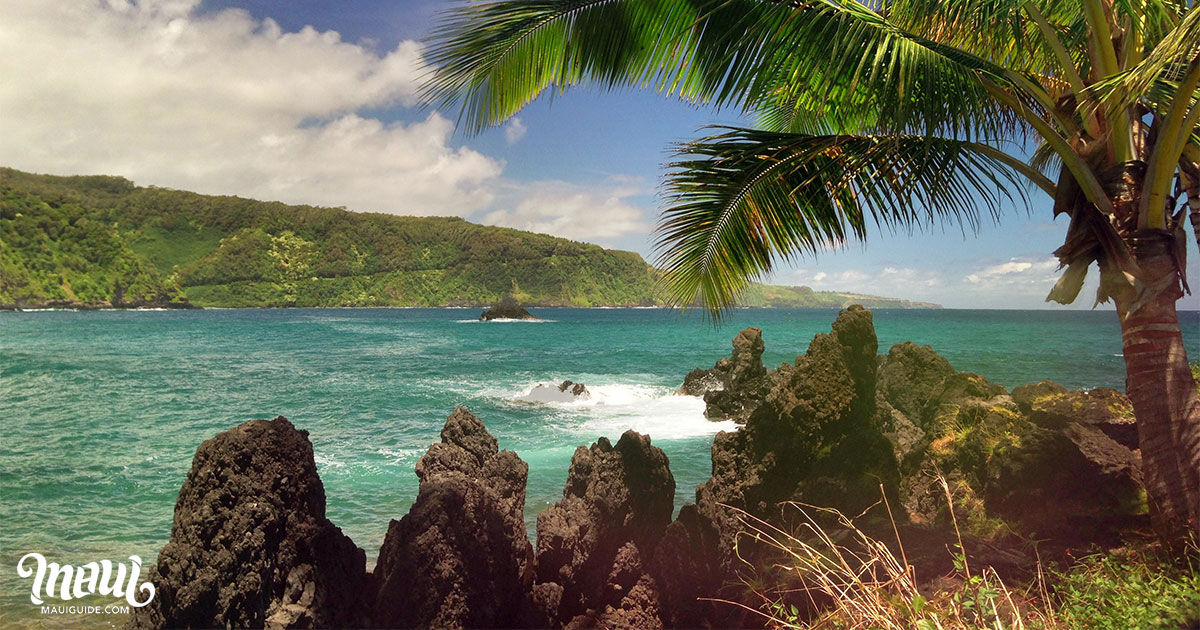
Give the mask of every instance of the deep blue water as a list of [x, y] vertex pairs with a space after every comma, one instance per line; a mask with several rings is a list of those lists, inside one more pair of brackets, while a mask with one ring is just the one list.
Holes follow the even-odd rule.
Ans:
[[[31, 550], [74, 564], [137, 554], [151, 564], [169, 535], [175, 498], [200, 441], [246, 420], [284, 415], [310, 434], [328, 497], [328, 516], [375, 559], [390, 519], [403, 516], [417, 493], [413, 467], [456, 405], [478, 414], [504, 448], [513, 449], [530, 464], [527, 509], [528, 520], [560, 497], [572, 451], [604, 434], [615, 440], [628, 427], [647, 433], [670, 457], [680, 505], [709, 474], [711, 435], [730, 426], [704, 420], [701, 400], [670, 395], [691, 368], [708, 367], [729, 352], [731, 338], [747, 324], [763, 327], [768, 368], [796, 358], [816, 333], [828, 331], [836, 310], [737, 310], [719, 330], [698, 317], [652, 309], [535, 309], [543, 323], [479, 323], [477, 309], [300, 309], [179, 311], [0, 313], [0, 555], [0, 620], [30, 615], [29, 584], [15, 579], [16, 559]], [[933, 346], [959, 369], [977, 372], [1009, 388], [1048, 377], [1069, 387], [1124, 387], [1118, 323], [1112, 312], [1046, 311], [876, 310], [875, 317], [881, 352], [905, 339]], [[515, 401], [539, 382], [584, 381], [594, 393], [589, 404], [535, 405]], [[1200, 359], [1200, 316], [1193, 312], [1182, 315], [1189, 355]]]

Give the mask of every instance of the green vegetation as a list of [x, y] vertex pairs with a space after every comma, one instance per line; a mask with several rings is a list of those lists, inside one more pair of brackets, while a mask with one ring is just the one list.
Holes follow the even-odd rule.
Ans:
[[[765, 544], [780, 554], [775, 568], [777, 587], [764, 582], [747, 583], [769, 627], [839, 630], [859, 628], [938, 630], [1109, 630], [1200, 627], [1200, 549], [1190, 543], [1182, 554], [1172, 553], [1157, 545], [1137, 545], [1097, 552], [1076, 559], [1066, 550], [1066, 561], [1053, 570], [1045, 570], [1039, 562], [1037, 575], [1020, 582], [1004, 579], [990, 566], [980, 567], [962, 551], [962, 540], [950, 548], [954, 572], [919, 588], [913, 567], [905, 562], [902, 546], [898, 558], [889, 546], [858, 529], [852, 520], [835, 511], [798, 504], [784, 504], [795, 511], [798, 528], [791, 533], [742, 512], [736, 512], [744, 541]], [[950, 501], [950, 487], [939, 477]]]
[[1052, 604], [1059, 627], [1103, 630], [1193, 628], [1200, 624], [1200, 559], [1187, 555], [1182, 559], [1168, 555], [1140, 553], [1136, 550], [1123, 550], [1116, 553], [1090, 555], [1057, 576]]
[[[457, 218], [422, 218], [348, 212], [343, 209], [297, 206], [155, 188], [142, 188], [123, 178], [98, 176], [52, 177], [0, 168], [0, 305], [170, 305], [186, 301], [198, 306], [241, 307], [282, 306], [426, 306], [490, 304], [509, 292], [525, 303], [562, 306], [655, 305], [658, 273], [636, 254], [513, 229], [479, 226]], [[820, 293], [804, 288], [759, 286], [746, 303], [753, 306], [843, 307], [850, 294]], [[900, 300], [853, 296], [879, 306], [911, 306]]]

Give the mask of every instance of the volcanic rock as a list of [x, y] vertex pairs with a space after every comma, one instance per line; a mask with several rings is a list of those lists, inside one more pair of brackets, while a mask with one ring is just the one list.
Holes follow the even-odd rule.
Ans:
[[1047, 428], [1062, 428], [1072, 422], [1094, 426], [1117, 442], [1130, 449], [1139, 449], [1137, 429], [1132, 404], [1126, 396], [1110, 388], [1097, 388], [1086, 391], [1070, 391], [1049, 380], [1015, 388], [1012, 395], [1021, 410], [1034, 423]]
[[[1145, 511], [1139, 456], [1131, 447], [1136, 447], [1136, 429], [1128, 399], [1114, 390], [1070, 391], [1048, 380], [1014, 389], [1011, 397], [1004, 388], [975, 373], [935, 370], [909, 370], [918, 356], [926, 366], [941, 364], [916, 348], [897, 345], [880, 368], [881, 389], [889, 383], [884, 399], [891, 409], [887, 435], [901, 461], [901, 503], [914, 522], [947, 524], [949, 512], [946, 490], [953, 496], [955, 515], [972, 534], [987, 538], [1007, 531], [1006, 523], [1028, 534], [1049, 535], [1086, 531], [1101, 532], [1126, 525]], [[946, 373], [940, 382], [930, 387], [930, 374]], [[899, 368], [892, 366], [893, 357], [900, 361]], [[908, 408], [912, 418], [899, 410]]]
[[489, 321], [497, 319], [536, 320], [540, 319], [530, 314], [527, 310], [523, 308], [515, 298], [510, 295], [506, 295], [501, 300], [481, 314], [480, 321]]
[[415, 466], [420, 482], [417, 500], [401, 521], [391, 521], [375, 573], [380, 586], [374, 605], [374, 622], [377, 627], [501, 628], [518, 626], [522, 604], [532, 583], [532, 548], [526, 536], [523, 515], [528, 467], [513, 451], [498, 451], [497, 442], [476, 416], [459, 407], [449, 416], [441, 432], [441, 442], [433, 444]]
[[575, 397], [585, 396], [590, 396], [590, 393], [583, 383], [575, 383], [569, 380], [566, 380], [558, 386], [558, 391], [565, 393], [569, 391], [571, 395]]
[[628, 430], [614, 446], [604, 437], [588, 448], [578, 447], [572, 459], [562, 500], [538, 515], [536, 573], [530, 624], [621, 627], [660, 627], [657, 587], [642, 561], [652, 554], [671, 519], [675, 484], [666, 455], [645, 436]]
[[762, 400], [770, 386], [769, 374], [761, 360], [764, 347], [760, 328], [750, 327], [740, 332], [733, 340], [733, 349], [730, 357], [721, 359], [710, 369], [696, 369], [689, 373], [677, 393], [687, 395], [703, 397], [706, 403], [705, 417], [716, 420], [732, 419], [743, 424]]
[[128, 624], [129, 628], [236, 627], [293, 628], [363, 626], [367, 622], [369, 584], [364, 552], [325, 517], [326, 500], [308, 436], [283, 418], [248, 421], [201, 444], [177, 500], [171, 536], [150, 576], [158, 593], [148, 606], [135, 610]]

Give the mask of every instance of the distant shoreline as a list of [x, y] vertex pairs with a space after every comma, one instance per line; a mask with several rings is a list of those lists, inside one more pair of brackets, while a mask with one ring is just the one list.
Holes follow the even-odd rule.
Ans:
[[[235, 310], [242, 311], [265, 310], [414, 310], [418, 309], [441, 310], [476, 310], [488, 308], [484, 306], [317, 306], [208, 307], [173, 308], [167, 307], [72, 307], [60, 306], [34, 307], [3, 304], [0, 308], [0, 312], [77, 312], [100, 311], [142, 311], [149, 312], [214, 310], [218, 311]], [[927, 311], [1066, 312], [1077, 312], [1082, 309], [1052, 308], [987, 308], [945, 307], [940, 305], [936, 307], [875, 307], [870, 310]], [[616, 310], [680, 310], [676, 307], [658, 306], [532, 306], [528, 308], [545, 309]], [[738, 306], [732, 310], [773, 310], [834, 311], [843, 308], [835, 306], [800, 307], [784, 306]], [[1200, 314], [1200, 309], [1179, 309], [1178, 313]]]

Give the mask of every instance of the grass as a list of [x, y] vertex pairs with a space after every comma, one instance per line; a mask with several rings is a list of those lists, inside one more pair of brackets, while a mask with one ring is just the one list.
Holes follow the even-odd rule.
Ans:
[[1122, 550], [1114, 553], [1092, 555], [1082, 558], [1073, 566], [1056, 576], [1054, 596], [1050, 603], [1057, 628], [1083, 628], [1101, 630], [1200, 628], [1200, 568], [1195, 557], [1173, 558], [1157, 553]]
[[824, 630], [878, 629], [955, 630], [1035, 630], [1200, 628], [1200, 551], [1194, 544], [1183, 558], [1170, 556], [1156, 548], [1122, 550], [1085, 556], [1058, 570], [1046, 571], [1039, 562], [1033, 582], [1010, 588], [991, 567], [972, 566], [959, 537], [957, 548], [947, 550], [953, 555], [954, 574], [940, 583], [950, 584], [933, 593], [919, 587], [896, 530], [899, 558], [884, 544], [856, 528], [852, 520], [834, 510], [790, 502], [784, 506], [795, 513], [797, 526], [789, 532], [740, 510], [734, 510], [743, 527], [738, 544], [748, 539], [777, 551], [776, 585], [747, 584], [761, 604], [757, 609], [740, 602], [716, 600], [744, 608], [761, 617], [767, 627]]
[[138, 254], [145, 257], [160, 270], [168, 274], [177, 266], [182, 268], [204, 257], [219, 246], [222, 234], [219, 230], [208, 228], [184, 228], [168, 230], [155, 226], [148, 226], [135, 233], [129, 244], [130, 248]]

